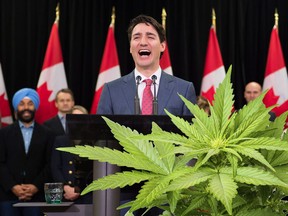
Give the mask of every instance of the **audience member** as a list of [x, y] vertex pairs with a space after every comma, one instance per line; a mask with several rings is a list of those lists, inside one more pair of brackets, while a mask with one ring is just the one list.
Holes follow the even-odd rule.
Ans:
[[197, 99], [197, 105], [198, 105], [200, 109], [203, 109], [210, 117], [211, 112], [210, 114], [210, 108], [208, 100], [204, 97], [202, 96], [198, 96]]
[[250, 82], [245, 86], [244, 97], [247, 103], [256, 98], [262, 93], [262, 88], [260, 84], [256, 82]]
[[63, 135], [65, 134], [66, 126], [66, 114], [72, 113], [71, 112], [72, 108], [74, 105], [74, 97], [73, 93], [70, 89], [66, 88], [67, 89], [62, 89], [57, 92], [55, 101], [55, 105], [58, 110], [58, 114], [54, 117], [44, 122], [44, 125], [51, 129], [54, 133], [56, 136]]
[[[250, 82], [245, 86], [244, 97], [246, 100], [247, 104], [251, 101], [260, 96], [262, 92], [262, 88], [260, 84], [256, 82]], [[274, 121], [276, 117], [275, 113], [271, 111], [269, 112], [270, 116], [270, 121]]]
[[[64, 183], [64, 201], [72, 201], [79, 204], [87, 204], [92, 203], [92, 193], [89, 193], [83, 196], [80, 196], [80, 192], [89, 184], [93, 181], [93, 162], [87, 159], [78, 157], [78, 156], [65, 152], [58, 151], [56, 148], [61, 147], [72, 147], [70, 146], [90, 144], [84, 141], [76, 140], [71, 141], [67, 135], [63, 135], [61, 136], [57, 136], [55, 140], [54, 145], [52, 152], [52, 156], [53, 160], [51, 162], [52, 175], [55, 182], [60, 182]], [[88, 112], [83, 106], [75, 105], [72, 109], [72, 114], [88, 114]]]
[[0, 216], [37, 216], [41, 215], [40, 209], [37, 207], [13, 207], [13, 204], [20, 202], [37, 201], [44, 201], [44, 193], [43, 191], [44, 183], [51, 181], [50, 164], [51, 153], [53, 141], [54, 139], [52, 133], [45, 127], [40, 125], [34, 121], [35, 113], [39, 106], [39, 96], [35, 90], [28, 88], [23, 88], [15, 93], [12, 100], [14, 110], [17, 121], [10, 125], [0, 130]]

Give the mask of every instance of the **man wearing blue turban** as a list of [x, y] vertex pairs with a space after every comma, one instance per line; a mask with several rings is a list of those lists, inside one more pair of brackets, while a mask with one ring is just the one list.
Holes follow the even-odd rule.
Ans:
[[[31, 121], [34, 121], [35, 111], [38, 109], [40, 102], [39, 96], [37, 92], [33, 89], [27, 88], [23, 88], [15, 93], [12, 100], [13, 107], [16, 115], [17, 120], [18, 119], [25, 124], [26, 123], [31, 123]], [[27, 105], [26, 109], [25, 105]], [[18, 108], [19, 105], [19, 110]]]
[[44, 183], [51, 181], [50, 172], [50, 165], [51, 151], [54, 138], [50, 130], [34, 121], [35, 113], [39, 106], [40, 101], [38, 93], [34, 90], [29, 88], [23, 88], [16, 92], [13, 97], [12, 102], [15, 114], [16, 121], [12, 124], [0, 130], [0, 215], [3, 216], [38, 216], [42, 215], [38, 207], [13, 207], [13, 204], [24, 201], [27, 202], [31, 201], [36, 202], [44, 201], [44, 190], [43, 192]]

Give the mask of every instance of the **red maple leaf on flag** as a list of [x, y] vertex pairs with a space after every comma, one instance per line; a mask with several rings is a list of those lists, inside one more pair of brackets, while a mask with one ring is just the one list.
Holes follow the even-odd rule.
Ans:
[[90, 112], [92, 114], [96, 114], [102, 91], [103, 88], [105, 83], [108, 82], [112, 81], [121, 77], [118, 56], [117, 52], [116, 41], [114, 35], [114, 25], [115, 24], [111, 23], [108, 30], [105, 46], [99, 73], [96, 85], [93, 101], [92, 106]]
[[278, 103], [277, 102], [279, 98], [279, 96], [275, 95], [273, 87], [269, 89], [265, 96], [263, 100], [263, 104], [264, 103], [266, 107], [269, 107], [274, 105]]
[[160, 66], [162, 69], [162, 70], [171, 75], [173, 75], [173, 73], [171, 63], [169, 52], [167, 41], [166, 42], [166, 47], [164, 51], [160, 60]]
[[49, 97], [50, 97], [53, 91], [49, 91], [47, 87], [47, 82], [43, 83], [40, 87], [38, 87], [37, 91], [41, 97], [41, 101], [38, 109], [35, 116], [38, 121], [39, 122], [41, 123], [50, 118], [54, 117], [57, 112], [57, 108], [55, 106], [55, 100], [49, 101]]
[[42, 70], [38, 82], [37, 87], [37, 91], [39, 95], [40, 101], [40, 106], [37, 111], [36, 120], [37, 122], [42, 123], [56, 115], [58, 111], [55, 106], [54, 102], [56, 97], [57, 92], [61, 89], [68, 87], [66, 77], [63, 60], [61, 47], [59, 35], [58, 30], [58, 23], [57, 17], [52, 27], [45, 55]]
[[203, 92], [202, 91], [202, 96], [206, 98], [211, 104], [212, 106], [214, 98], [215, 90], [213, 86], [212, 86], [207, 90], [209, 91]]
[[201, 88], [200, 95], [207, 98], [212, 105], [213, 102], [215, 91], [219, 85], [223, 80], [225, 77], [225, 69], [223, 63], [222, 57], [215, 29], [215, 26], [212, 25], [210, 29], [207, 48], [205, 61], [203, 77], [201, 85]]
[[13, 123], [12, 115], [11, 114], [10, 107], [7, 94], [6, 91], [4, 79], [2, 72], [2, 68], [0, 63], [0, 122], [1, 120], [0, 126], [6, 126]]
[[[263, 100], [264, 104], [268, 107], [274, 105], [278, 105], [277, 107], [273, 108], [272, 112], [274, 112], [276, 116], [280, 116], [283, 113], [288, 110], [288, 82], [287, 71], [282, 50], [281, 44], [278, 32], [278, 26], [274, 24], [271, 34], [268, 52], [266, 67], [265, 72], [265, 76], [263, 84], [263, 90], [269, 89]], [[285, 124], [287, 128], [287, 123], [288, 117]]]
[[12, 115], [10, 114], [10, 110], [9, 107], [10, 109], [9, 103], [7, 99], [5, 99], [5, 93], [1, 95], [0, 96], [0, 100], [1, 110], [1, 114], [2, 118], [8, 116]]

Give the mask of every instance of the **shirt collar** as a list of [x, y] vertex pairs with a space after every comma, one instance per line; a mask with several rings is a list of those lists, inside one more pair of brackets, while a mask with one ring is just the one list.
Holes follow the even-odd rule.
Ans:
[[[151, 78], [154, 74], [157, 78], [156, 83], [159, 83], [161, 76], [161, 74], [162, 70], [160, 66], [159, 67], [149, 78], [151, 79]], [[135, 77], [135, 81], [137, 76], [141, 76], [142, 79], [140, 80], [142, 81], [148, 78], [144, 76], [135, 68], [134, 73]]]
[[63, 113], [58, 112], [58, 116], [60, 120], [66, 117], [64, 116], [66, 115], [61, 114]]
[[[22, 124], [24, 123], [19, 120], [19, 122], [18, 120], [20, 128], [26, 128], [24, 124]], [[34, 128], [35, 124], [34, 120], [29, 126], [28, 128]]]

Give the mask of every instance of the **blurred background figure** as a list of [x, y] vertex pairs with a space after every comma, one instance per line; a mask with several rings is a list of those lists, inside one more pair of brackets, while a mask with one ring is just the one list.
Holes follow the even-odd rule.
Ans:
[[[56, 148], [61, 147], [69, 147], [77, 145], [91, 145], [91, 143], [79, 140], [70, 140], [67, 134], [61, 136], [57, 136], [55, 140], [52, 152], [52, 157], [51, 166], [52, 174], [54, 182], [62, 182], [64, 185], [64, 201], [72, 201], [78, 204], [88, 204], [92, 203], [92, 193], [89, 193], [83, 196], [80, 196], [80, 192], [89, 184], [92, 182], [93, 176], [93, 161], [89, 160], [86, 158], [80, 158], [79, 156], [69, 153], [56, 150]], [[88, 114], [88, 112], [83, 106], [75, 105], [72, 109], [72, 114]]]
[[13, 204], [20, 202], [39, 202], [44, 201], [44, 194], [43, 187], [45, 182], [51, 182], [51, 177], [50, 168], [51, 150], [54, 138], [52, 132], [47, 128], [39, 124], [34, 121], [35, 114], [39, 106], [40, 101], [38, 93], [34, 89], [24, 88], [16, 92], [13, 97], [12, 102], [16, 119], [18, 119], [14, 123], [0, 130], [0, 216], [38, 216], [42, 215], [39, 207], [13, 207]]
[[[245, 86], [244, 97], [246, 101], [246, 104], [248, 104], [248, 103], [256, 98], [261, 95], [262, 91], [262, 88], [260, 84], [256, 82], [250, 82]], [[272, 111], [269, 112], [270, 117], [269, 121], [274, 121], [276, 117], [275, 113]]]
[[249, 101], [253, 100], [259, 96], [262, 92], [262, 88], [260, 84], [256, 82], [250, 82], [245, 86], [244, 97], [246, 101], [246, 103], [251, 102]]
[[198, 105], [200, 109], [203, 109], [210, 117], [211, 112], [210, 114], [210, 109], [208, 100], [204, 97], [202, 96], [198, 96], [197, 99], [197, 105]]
[[58, 114], [54, 117], [44, 122], [44, 125], [51, 129], [55, 135], [55, 136], [64, 135], [66, 130], [66, 114], [70, 114], [74, 105], [74, 97], [73, 93], [70, 89], [66, 88], [67, 89], [62, 89], [57, 92], [55, 101], [55, 105], [58, 110]]

